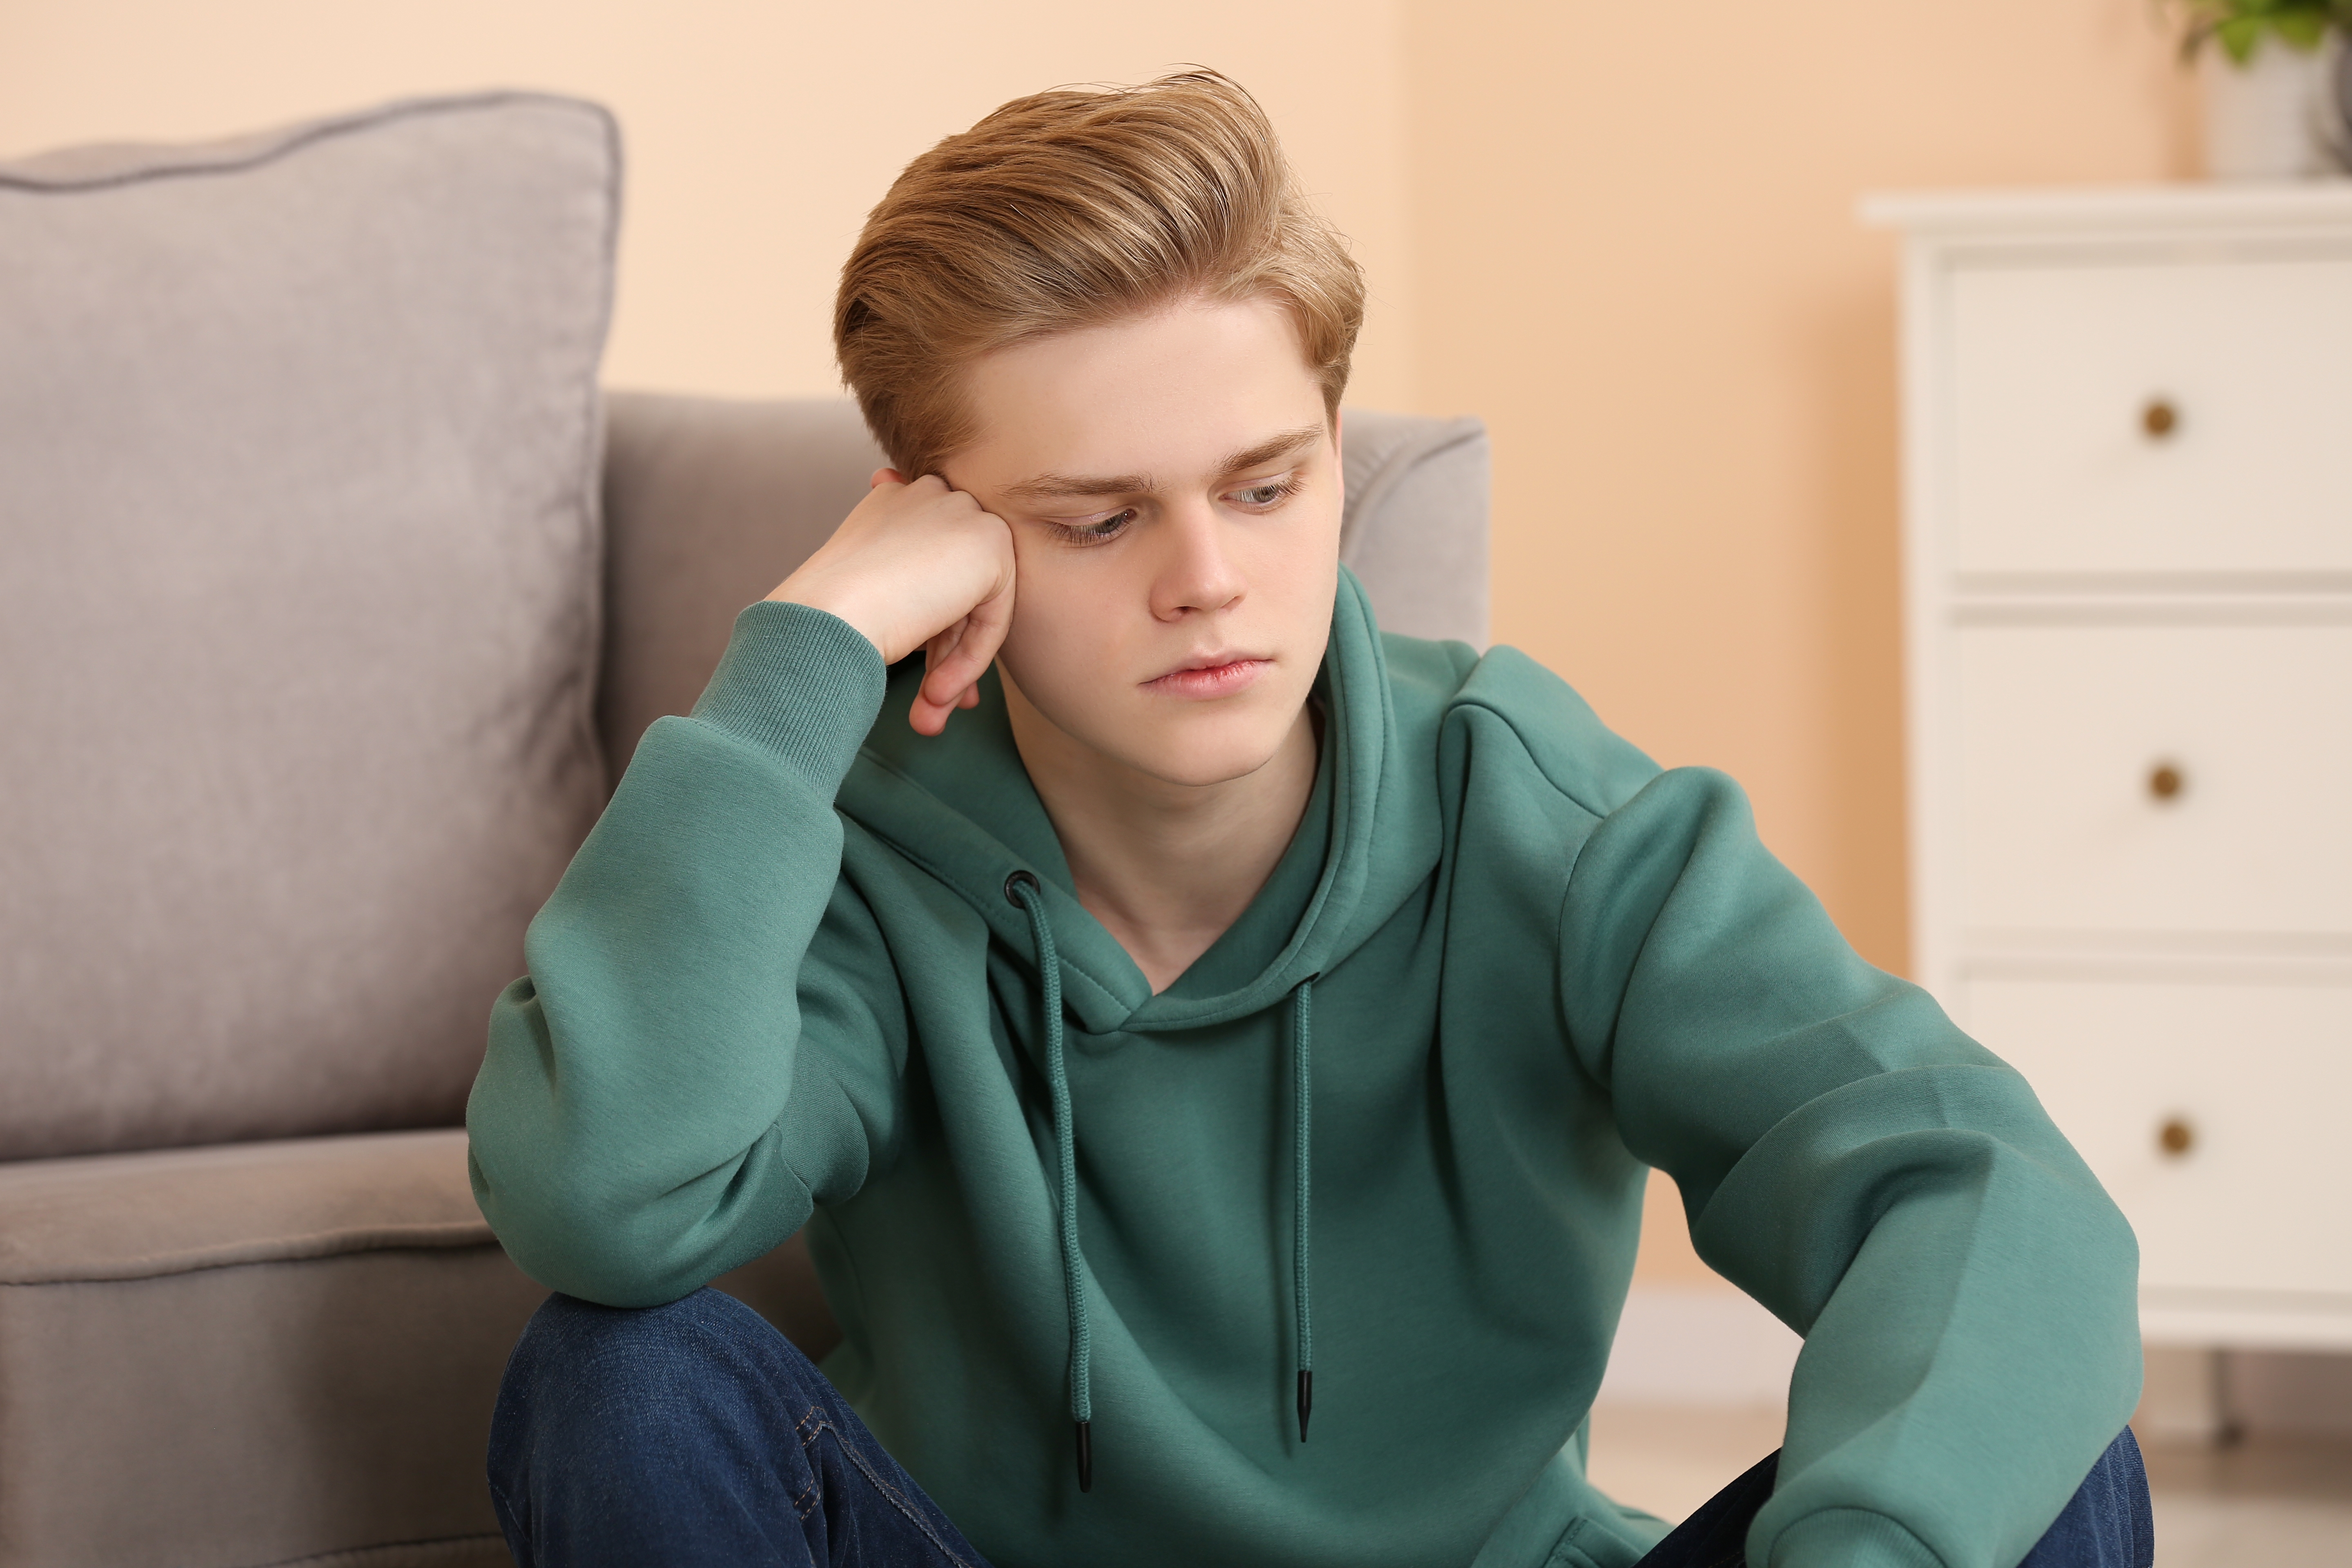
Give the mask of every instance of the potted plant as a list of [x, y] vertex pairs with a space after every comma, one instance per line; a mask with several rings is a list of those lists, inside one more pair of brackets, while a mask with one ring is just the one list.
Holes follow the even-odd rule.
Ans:
[[2352, 170], [2352, 55], [2345, 46], [2352, 31], [2352, 0], [2175, 0], [2187, 23], [2181, 43], [2184, 59], [2200, 61], [2205, 75], [2207, 173], [2219, 179], [2302, 178]]

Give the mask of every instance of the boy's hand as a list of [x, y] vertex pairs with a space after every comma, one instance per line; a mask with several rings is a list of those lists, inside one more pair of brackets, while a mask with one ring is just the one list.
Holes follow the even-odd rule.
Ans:
[[825, 543], [767, 597], [773, 601], [801, 603], [838, 616], [872, 641], [888, 664], [923, 647], [928, 670], [908, 716], [913, 728], [927, 736], [940, 733], [951, 710], [978, 705], [977, 683], [1004, 639], [1013, 608], [1015, 569], [1012, 535], [1006, 524], [935, 475], [907, 483], [895, 469], [881, 468], [872, 476], [872, 489]]

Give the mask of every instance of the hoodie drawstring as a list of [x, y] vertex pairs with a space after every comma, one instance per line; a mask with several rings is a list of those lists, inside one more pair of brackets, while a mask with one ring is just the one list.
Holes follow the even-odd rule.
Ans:
[[1037, 879], [1030, 872], [1015, 871], [1003, 886], [1007, 898], [1028, 914], [1035, 943], [1042, 982], [1046, 1066], [1057, 1147], [1060, 1201], [1059, 1231], [1065, 1277], [1069, 1340], [1069, 1388], [1080, 1491], [1091, 1490], [1093, 1462], [1091, 1438], [1090, 1335], [1083, 1287], [1083, 1258], [1079, 1245], [1074, 1126], [1066, 1066], [1061, 983], [1057, 952]]
[[1294, 1250], [1297, 1405], [1300, 1442], [1306, 1442], [1312, 1401], [1312, 1347], [1310, 1242], [1311, 1114], [1310, 1091], [1311, 1004], [1313, 975], [1299, 983], [1294, 993], [1293, 1056], [1295, 1116]]
[[[1068, 1379], [1080, 1491], [1090, 1492], [1094, 1471], [1091, 1435], [1090, 1333], [1083, 1285], [1083, 1256], [1079, 1245], [1074, 1122], [1066, 1062], [1061, 983], [1058, 955], [1038, 881], [1032, 873], [1019, 869], [1006, 879], [1003, 893], [1029, 918], [1040, 971], [1046, 1069], [1056, 1142], [1059, 1196], [1059, 1236], [1065, 1278], [1069, 1344]], [[1307, 976], [1293, 991], [1292, 1058], [1295, 1120], [1294, 1224], [1295, 1356], [1299, 1439], [1306, 1442], [1312, 1403], [1312, 1344], [1310, 1240], [1312, 984], [1318, 976]]]

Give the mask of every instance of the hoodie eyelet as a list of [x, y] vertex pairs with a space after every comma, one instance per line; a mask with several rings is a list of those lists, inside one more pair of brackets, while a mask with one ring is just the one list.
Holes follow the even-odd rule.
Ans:
[[1034, 892], [1040, 890], [1039, 879], [1031, 872], [1025, 869], [1018, 869], [1010, 874], [1003, 884], [1003, 892], [1009, 903], [1021, 908], [1024, 902], [1015, 892], [1015, 888], [1025, 887]]

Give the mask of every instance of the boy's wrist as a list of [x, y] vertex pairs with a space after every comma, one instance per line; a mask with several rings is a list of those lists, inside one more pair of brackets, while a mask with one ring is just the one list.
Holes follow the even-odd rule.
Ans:
[[738, 616], [727, 650], [692, 714], [782, 757], [828, 792], [843, 778], [879, 710], [887, 674], [878, 650], [866, 635], [830, 610], [794, 600], [771, 600], [751, 605]]
[[839, 583], [826, 574], [807, 581], [797, 572], [768, 596], [766, 602], [794, 605], [824, 613], [847, 625], [875, 648], [877, 657], [887, 662], [888, 655], [884, 644], [883, 626], [869, 595], [857, 594], [855, 584]]

